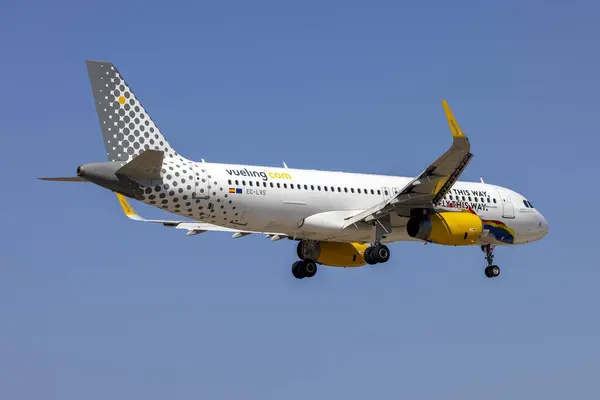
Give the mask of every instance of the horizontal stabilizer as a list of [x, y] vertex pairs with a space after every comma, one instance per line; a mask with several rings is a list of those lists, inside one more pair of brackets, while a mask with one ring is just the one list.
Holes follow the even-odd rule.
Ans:
[[157, 180], [161, 179], [160, 173], [164, 157], [164, 152], [155, 150], [146, 150], [134, 158], [129, 162], [116, 171], [116, 174], [125, 176], [138, 181], [153, 180]]
[[38, 179], [48, 181], [71, 182], [88, 182], [87, 180], [81, 177], [43, 177]]

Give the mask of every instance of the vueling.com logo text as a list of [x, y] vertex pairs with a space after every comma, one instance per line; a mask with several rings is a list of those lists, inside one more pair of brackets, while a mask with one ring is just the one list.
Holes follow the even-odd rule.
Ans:
[[284, 179], [291, 180], [292, 178], [290, 174], [286, 173], [275, 172], [263, 171], [250, 171], [247, 169], [226, 169], [226, 172], [230, 175], [249, 177], [257, 177], [261, 178], [266, 181], [270, 178], [273, 179]]

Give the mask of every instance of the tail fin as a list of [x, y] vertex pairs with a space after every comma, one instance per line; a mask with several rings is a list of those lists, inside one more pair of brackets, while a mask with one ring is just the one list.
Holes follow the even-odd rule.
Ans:
[[98, 115], [105, 144], [106, 151], [109, 161], [129, 161], [146, 150], [154, 150], [163, 151], [166, 159], [172, 159], [185, 160], [173, 150], [145, 110], [142, 105], [115, 66], [109, 62], [86, 60], [88, 73], [95, 101], [96, 109]]

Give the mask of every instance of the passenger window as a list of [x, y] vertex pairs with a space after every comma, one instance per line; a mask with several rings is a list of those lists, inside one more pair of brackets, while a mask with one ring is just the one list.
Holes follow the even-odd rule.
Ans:
[[231, 185], [232, 184], [232, 180], [228, 180], [228, 184]]
[[237, 180], [235, 180], [235, 185], [239, 185], [239, 181]]
[[359, 194], [361, 194], [361, 190], [359, 187], [357, 190], [358, 195]]
[[294, 189], [294, 184], [290, 184], [290, 188], [293, 189]]
[[267, 183], [265, 182], [263, 182], [263, 187], [267, 187]]
[[242, 180], [242, 185], [245, 186], [246, 184], [245, 180]]
[[340, 192], [341, 192], [341, 187], [337, 187], [337, 191]]
[[287, 188], [287, 184], [285, 183], [284, 182], [283, 186], [286, 190]]
[[389, 194], [387, 190], [384, 190], [385, 197], [386, 196], [390, 195]]
[[251, 181], [247, 182], [249, 183], [249, 186], [253, 186], [253, 182]]
[[482, 203], [484, 202], [484, 198], [482, 196], [481, 199], [480, 199]]
[[364, 189], [364, 194], [367, 194], [368, 196], [368, 189]]
[[453, 200], [453, 195], [449, 195], [450, 200]]
[[270, 182], [270, 187], [273, 188], [274, 186], [273, 182]]
[[322, 186], [318, 185], [317, 186], [318, 191], [321, 191], [321, 187]]
[[468, 196], [468, 200], [471, 201], [472, 201], [471, 198], [471, 196]]
[[466, 201], [466, 200], [465, 196], [462, 196], [462, 200], [465, 201]]
[[373, 189], [371, 189], [371, 195], [374, 195], [375, 193]]
[[280, 186], [281, 188], [280, 183], [278, 183], [276, 184], [277, 188], [280, 188]]
[[305, 183], [304, 188], [306, 190], [308, 190], [308, 187]]
[[324, 186], [324, 191], [328, 191], [328, 187], [326, 186]]
[[496, 203], [496, 198], [493, 198], [493, 203]]
[[312, 188], [310, 189], [314, 191], [314, 185], [309, 186]]
[[349, 189], [351, 190], [351, 193], [354, 193], [354, 188]]
[[333, 187], [330, 188], [332, 193], [333, 192], [335, 191], [335, 187], [331, 186]]
[[490, 199], [489, 196], [487, 199], [487, 203], [490, 203]]
[[377, 193], [377, 195], [381, 195], [381, 192], [378, 188]]

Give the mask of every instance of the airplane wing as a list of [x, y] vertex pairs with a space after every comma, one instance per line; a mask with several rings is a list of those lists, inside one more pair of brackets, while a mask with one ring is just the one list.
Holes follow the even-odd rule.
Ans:
[[438, 204], [459, 178], [473, 156], [470, 152], [470, 143], [455, 119], [446, 101], [442, 100], [443, 105], [453, 138], [453, 142], [450, 148], [428, 167], [418, 176], [411, 181], [394, 196], [387, 200], [346, 219], [344, 228], [359, 222], [371, 222], [387, 215], [392, 211], [410, 217], [412, 209], [436, 208]]
[[131, 219], [137, 221], [161, 224], [168, 227], [173, 227], [177, 229], [182, 229], [187, 230], [187, 235], [194, 235], [209, 231], [228, 232], [234, 233], [232, 237], [237, 238], [251, 234], [257, 233], [264, 234], [273, 241], [288, 237], [288, 235], [281, 233], [277, 233], [259, 232], [234, 229], [203, 222], [187, 221], [157, 220], [151, 220], [143, 218], [137, 214], [124, 196], [116, 192], [117, 197], [126, 216]]

